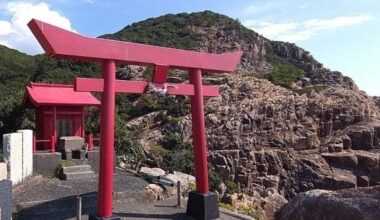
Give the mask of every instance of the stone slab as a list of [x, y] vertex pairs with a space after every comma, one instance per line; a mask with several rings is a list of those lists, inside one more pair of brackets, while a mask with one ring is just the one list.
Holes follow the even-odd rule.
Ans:
[[35, 174], [39, 174], [46, 177], [51, 177], [55, 175], [55, 172], [57, 168], [61, 163], [61, 153], [57, 152], [49, 153], [40, 153], [36, 152], [33, 157], [33, 162], [34, 172]]
[[0, 181], [4, 179], [7, 179], [7, 167], [6, 163], [0, 163]]
[[32, 175], [33, 173], [33, 131], [31, 130], [18, 130], [17, 132], [22, 134], [22, 176], [23, 180]]
[[72, 151], [70, 150], [64, 150], [66, 151], [62, 151], [63, 159], [66, 160], [72, 160], [73, 159], [72, 156]]
[[96, 178], [96, 174], [92, 171], [83, 171], [81, 172], [77, 172], [63, 173], [62, 175], [62, 179], [65, 180], [82, 179]]
[[7, 134], [3, 134], [3, 141], [4, 161], [5, 161], [7, 165], [8, 175], [9, 178], [12, 182], [12, 184], [17, 184], [21, 182], [22, 180], [22, 134], [20, 133], [11, 133]]
[[4, 219], [4, 220], [8, 219], [12, 219], [12, 183], [10, 180], [6, 179], [2, 180], [0, 180], [0, 211], [1, 209], [0, 215], [0, 219]]
[[60, 145], [61, 149], [66, 151], [69, 150], [82, 150], [85, 143], [83, 138], [78, 136], [65, 136], [60, 138]]

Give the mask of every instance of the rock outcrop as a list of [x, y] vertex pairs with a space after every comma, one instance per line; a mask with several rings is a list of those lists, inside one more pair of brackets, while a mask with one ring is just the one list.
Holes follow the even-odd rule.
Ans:
[[276, 219], [281, 220], [305, 219], [310, 220], [345, 220], [349, 219], [362, 220], [373, 220], [380, 219], [380, 210], [378, 207], [380, 200], [380, 186], [375, 187], [351, 189], [342, 190], [338, 191], [314, 190], [302, 193], [282, 208], [278, 213]]

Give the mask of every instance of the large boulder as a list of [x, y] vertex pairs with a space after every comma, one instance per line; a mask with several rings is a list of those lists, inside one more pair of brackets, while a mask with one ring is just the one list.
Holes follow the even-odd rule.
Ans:
[[164, 191], [162, 187], [156, 184], [149, 184], [146, 188], [149, 198], [150, 198], [154, 201], [157, 200], [161, 200], [163, 197], [163, 193]]
[[140, 174], [152, 176], [163, 176], [165, 175], [165, 171], [159, 168], [153, 168], [145, 167], [141, 167], [139, 171]]
[[[187, 192], [193, 189], [189, 189], [189, 188], [191, 185], [195, 186], [195, 177], [191, 175], [176, 171], [175, 170], [173, 174], [167, 174], [164, 178], [171, 180], [173, 183], [177, 184], [178, 181], [182, 182], [181, 183], [181, 188], [182, 192]], [[177, 189], [175, 188], [177, 187], [173, 187], [171, 194], [175, 195]]]
[[358, 158], [352, 153], [345, 152], [341, 152], [339, 153], [326, 153], [322, 154], [322, 156], [329, 164], [331, 166], [338, 168], [344, 169], [348, 169], [352, 170], [355, 169], [358, 164]]
[[281, 209], [277, 214], [277, 220], [291, 220], [295, 219], [302, 220], [345, 220], [349, 219], [362, 220], [375, 220], [380, 219], [380, 210], [378, 206], [380, 202], [380, 186], [350, 189], [336, 191], [318, 190], [313, 190], [300, 194], [283, 207]]

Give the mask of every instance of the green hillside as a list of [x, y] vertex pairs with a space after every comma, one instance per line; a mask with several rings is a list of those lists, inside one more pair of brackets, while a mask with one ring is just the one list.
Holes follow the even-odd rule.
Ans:
[[254, 39], [258, 34], [242, 26], [240, 22], [224, 15], [208, 11], [192, 13], [169, 14], [155, 18], [151, 18], [140, 22], [134, 23], [113, 34], [107, 34], [99, 37], [103, 38], [147, 44], [159, 46], [172, 47], [182, 49], [193, 49], [199, 47], [200, 43], [205, 35], [196, 31], [193, 27], [205, 28], [218, 27], [222, 27], [227, 34], [231, 34], [231, 32], [238, 32], [244, 40], [248, 41]]

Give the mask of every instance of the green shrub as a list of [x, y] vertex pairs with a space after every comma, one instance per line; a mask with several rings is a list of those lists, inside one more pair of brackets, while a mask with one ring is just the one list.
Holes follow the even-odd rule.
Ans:
[[188, 190], [191, 191], [196, 191], [196, 184], [193, 182], [188, 182], [188, 186], [187, 184], [188, 188]]
[[154, 144], [150, 144], [149, 146], [152, 154], [158, 156], [162, 157], [165, 156], [165, 155], [167, 152], [168, 151], [161, 146], [162, 145]]
[[118, 155], [124, 155], [127, 159], [127, 163], [132, 166], [137, 166], [140, 161], [145, 158], [145, 154], [141, 145], [140, 140], [145, 133], [144, 129], [129, 130], [127, 129], [125, 121], [120, 118], [121, 117], [116, 117], [115, 141], [115, 150]]
[[209, 186], [211, 191], [217, 190], [219, 187], [219, 186], [222, 182], [222, 180], [218, 173], [217, 173], [213, 170], [211, 169], [210, 168], [208, 172], [209, 176]]
[[160, 144], [166, 151], [163, 157], [163, 162], [164, 166], [163, 168], [172, 172], [175, 171], [180, 171], [189, 174], [194, 174], [193, 159], [194, 158], [192, 145], [190, 143], [186, 142], [177, 134], [170, 133], [165, 135], [162, 140]]
[[290, 64], [280, 64], [276, 66], [275, 66], [268, 76], [268, 80], [269, 80], [274, 84], [289, 88], [292, 83], [297, 81], [298, 80], [303, 76], [304, 76], [304, 71]]
[[235, 182], [230, 180], [227, 180], [224, 182], [226, 186], [229, 193], [237, 192], [238, 188], [238, 186]]

